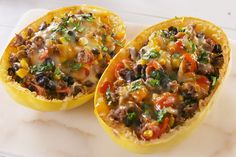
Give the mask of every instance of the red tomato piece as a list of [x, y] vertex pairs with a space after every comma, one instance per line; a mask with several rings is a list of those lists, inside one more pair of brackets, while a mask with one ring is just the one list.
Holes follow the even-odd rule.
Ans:
[[110, 82], [107, 81], [103, 83], [103, 84], [99, 89], [100, 93], [105, 94], [108, 88], [110, 87], [111, 89], [112, 85]]
[[195, 72], [197, 68], [197, 63], [196, 62], [189, 53], [185, 53], [183, 57], [184, 61], [184, 71], [187, 72]]

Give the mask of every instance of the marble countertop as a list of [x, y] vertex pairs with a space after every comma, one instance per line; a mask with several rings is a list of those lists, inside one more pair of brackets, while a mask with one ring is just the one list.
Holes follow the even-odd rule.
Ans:
[[[21, 157], [104, 157], [108, 156], [117, 157], [124, 156], [135, 157], [144, 156], [128, 152], [117, 145], [108, 137], [98, 123], [93, 113], [93, 104], [92, 100], [86, 104], [74, 110], [64, 112], [44, 113], [28, 109], [18, 105], [11, 99], [5, 91], [0, 85], [1, 105], [0, 112], [0, 152], [7, 153]], [[149, 157], [170, 157], [174, 156], [183, 157], [236, 157], [236, 104], [236, 100], [234, 90], [236, 87], [236, 69], [231, 68], [229, 76], [225, 81], [224, 85], [211, 111], [201, 125], [194, 130], [192, 134], [181, 143], [168, 151], [156, 154], [145, 155]], [[17, 27], [16, 31], [44, 11], [36, 10], [24, 15]], [[127, 23], [128, 31], [128, 37], [131, 38], [144, 27], [143, 26]], [[236, 42], [231, 42], [233, 53], [236, 53]], [[232, 67], [236, 66], [235, 54], [233, 54]]]

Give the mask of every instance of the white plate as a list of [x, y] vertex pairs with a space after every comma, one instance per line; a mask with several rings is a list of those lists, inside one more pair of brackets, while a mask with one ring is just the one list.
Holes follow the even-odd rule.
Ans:
[[[2, 152], [19, 155], [20, 156], [33, 157], [111, 157], [132, 156], [130, 157], [142, 156], [128, 152], [117, 145], [108, 137], [98, 123], [93, 113], [93, 103], [92, 99], [89, 103], [71, 111], [50, 113], [45, 113], [34, 111], [16, 104], [8, 95], [0, 85], [0, 93], [1, 97], [0, 102], [1, 106], [0, 111], [0, 149]], [[230, 74], [225, 82], [222, 90], [211, 112], [200, 126], [194, 130], [192, 134], [181, 143], [175, 147], [165, 152], [157, 154], [146, 155], [152, 157], [171, 157], [169, 156], [186, 157], [231, 157], [236, 156], [236, 112], [236, 98], [233, 90], [236, 89], [236, 70], [231, 68]], [[46, 10], [37, 9], [28, 11], [21, 19], [15, 29], [14, 33], [19, 31], [30, 22], [43, 14]], [[145, 27], [139, 24], [132, 24], [127, 22], [128, 39], [131, 39]], [[236, 54], [236, 42], [231, 42], [232, 51]], [[233, 53], [232, 59], [236, 57]], [[233, 68], [236, 63], [233, 61]]]

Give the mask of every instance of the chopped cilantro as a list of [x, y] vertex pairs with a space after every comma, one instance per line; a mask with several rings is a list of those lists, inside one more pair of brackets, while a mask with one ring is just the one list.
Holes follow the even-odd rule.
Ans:
[[202, 51], [198, 57], [198, 61], [202, 63], [207, 64], [208, 62], [208, 53], [206, 51]]
[[111, 95], [110, 86], [106, 89], [105, 96], [106, 94], [106, 99], [108, 103], [106, 103], [110, 106], [112, 102], [111, 99], [112, 101]]
[[145, 53], [142, 57], [142, 58], [146, 60], [155, 58], [159, 58], [160, 57], [160, 53], [158, 52], [154, 49], [150, 51]]
[[215, 86], [217, 79], [217, 77], [213, 76], [211, 76], [212, 84], [210, 85]]
[[81, 63], [75, 63], [73, 64], [72, 65], [72, 69], [75, 70], [81, 70], [79, 69], [83, 66], [82, 65]]
[[179, 59], [180, 58], [180, 54], [178, 53], [174, 53], [172, 56], [172, 58]]
[[189, 52], [194, 53], [196, 49], [196, 45], [192, 42], [194, 41], [189, 41], [190, 47], [191, 47], [191, 51]]
[[60, 68], [57, 67], [54, 72], [55, 75], [60, 76], [62, 73], [60, 69]]
[[156, 79], [151, 78], [148, 80], [148, 84], [149, 84], [153, 87], [159, 86], [160, 84], [160, 80], [156, 80]]
[[155, 112], [157, 116], [157, 120], [160, 124], [162, 122], [164, 118], [167, 114], [168, 113], [165, 108], [161, 110], [159, 110]]
[[38, 73], [42, 72], [51, 71], [55, 68], [55, 65], [53, 61], [51, 62], [44, 62], [40, 64], [35, 65], [30, 68], [30, 73]]
[[108, 51], [108, 48], [105, 46], [103, 46], [102, 49], [105, 53], [106, 52]]
[[152, 70], [150, 77], [151, 75], [151, 79], [152, 78], [159, 80], [161, 76], [160, 71], [158, 70], [154, 70], [153, 72]]
[[139, 80], [136, 81], [131, 83], [131, 89], [130, 90], [131, 92], [141, 89], [143, 86], [142, 82]]
[[132, 111], [134, 112], [129, 112], [127, 116], [127, 117], [129, 121], [133, 121], [136, 120], [137, 116], [136, 112]]
[[92, 14], [93, 13], [83, 13], [85, 14], [80, 14], [81, 17], [84, 17], [82, 18], [89, 22], [91, 22], [95, 19]]

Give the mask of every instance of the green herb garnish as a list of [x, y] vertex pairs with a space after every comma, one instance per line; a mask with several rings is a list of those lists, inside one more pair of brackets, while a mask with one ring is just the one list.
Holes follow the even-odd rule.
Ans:
[[136, 112], [129, 112], [127, 116], [127, 118], [129, 121], [133, 121], [136, 120], [137, 116]]
[[82, 66], [82, 64], [80, 63], [76, 63], [72, 64], [72, 69], [75, 70], [80, 70]]
[[210, 85], [215, 86], [217, 79], [217, 77], [213, 76], [211, 76], [212, 84]]
[[105, 53], [106, 52], [108, 51], [108, 48], [105, 46], [103, 46], [102, 49]]
[[160, 57], [160, 53], [158, 52], [154, 49], [150, 51], [145, 53], [142, 57], [142, 58], [146, 60], [155, 58], [159, 58]]
[[168, 112], [167, 112], [165, 108], [164, 109], [156, 111], [155, 112], [157, 116], [157, 120], [159, 123], [163, 122], [164, 117], [166, 116]]
[[196, 45], [192, 42], [194, 41], [189, 41], [190, 46], [192, 50], [189, 52], [194, 53], [196, 49]]
[[141, 89], [143, 86], [142, 82], [139, 80], [136, 81], [131, 83], [131, 89], [130, 90], [131, 92]]
[[35, 65], [30, 68], [30, 73], [38, 73], [42, 72], [51, 71], [55, 68], [55, 65], [53, 61], [51, 62], [44, 62], [40, 64]]
[[207, 52], [206, 51], [202, 51], [198, 57], [198, 61], [202, 63], [207, 64], [208, 62], [208, 57], [209, 57]]
[[149, 84], [153, 87], [159, 86], [160, 84], [160, 80], [156, 80], [156, 79], [151, 78], [148, 80], [148, 84]]

